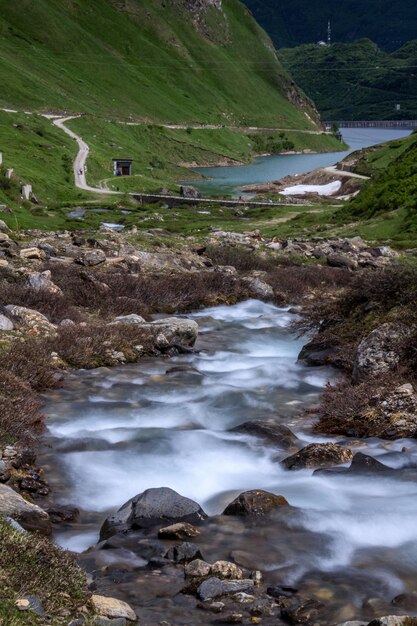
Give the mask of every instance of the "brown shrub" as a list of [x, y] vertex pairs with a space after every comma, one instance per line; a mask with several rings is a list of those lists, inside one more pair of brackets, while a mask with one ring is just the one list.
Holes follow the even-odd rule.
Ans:
[[108, 318], [118, 315], [134, 313], [145, 316], [153, 312], [182, 312], [221, 302], [229, 301], [234, 302], [244, 297], [246, 292], [240, 283], [231, 276], [220, 272], [208, 272], [160, 274], [131, 274], [126, 270], [115, 268], [104, 271], [95, 271], [63, 266], [56, 267], [52, 266], [53, 280], [60, 286], [69, 302], [75, 306], [93, 312], [97, 312], [103, 317]]
[[266, 280], [272, 287], [280, 300], [280, 304], [297, 304], [303, 302], [307, 295], [321, 295], [326, 294], [327, 298], [332, 293], [345, 287], [351, 283], [352, 275], [348, 270], [318, 265], [293, 265], [287, 266], [281, 265], [268, 272]]
[[269, 271], [274, 269], [278, 262], [270, 256], [261, 256], [258, 252], [238, 246], [233, 246], [229, 245], [223, 246], [217, 246], [213, 245], [206, 248], [205, 255], [216, 265], [231, 266], [235, 267], [238, 271], [246, 272], [255, 270], [262, 271]]
[[53, 323], [58, 323], [64, 319], [71, 319], [75, 321], [80, 321], [81, 317], [79, 312], [67, 297], [54, 294], [43, 291], [39, 291], [26, 287], [25, 282], [22, 277], [9, 277], [0, 281], [0, 306], [11, 304], [31, 308], [38, 311], [44, 315]]
[[23, 341], [15, 340], [9, 348], [4, 351], [2, 355], [0, 369], [12, 374], [35, 391], [40, 391], [57, 386], [57, 382], [51, 364], [51, 351], [52, 353], [51, 340], [48, 338], [27, 338]]
[[400, 385], [406, 382], [400, 372], [376, 377], [370, 377], [356, 384], [346, 380], [340, 381], [334, 385], [327, 385], [322, 396], [319, 412], [321, 417], [315, 428], [316, 432], [331, 434], [341, 434], [356, 437], [367, 437], [373, 435], [374, 420], [378, 421], [378, 413], [375, 408], [379, 401]]
[[42, 415], [40, 411], [41, 404], [36, 395], [31, 388], [29, 384], [24, 382], [13, 374], [8, 372], [4, 369], [0, 369], [0, 445], [4, 445], [14, 443], [15, 441], [28, 442], [34, 439], [36, 433], [41, 431], [43, 426], [42, 419]]
[[[384, 269], [363, 271], [353, 274], [345, 286], [324, 298], [315, 298], [304, 306], [304, 315], [297, 326], [300, 335], [315, 332], [314, 343], [324, 348], [336, 346], [347, 354], [346, 362], [352, 367], [356, 349], [361, 340], [375, 328], [387, 321], [394, 321], [413, 326], [417, 326], [417, 265], [399, 265]], [[415, 371], [416, 337], [414, 333], [400, 348], [408, 362], [408, 366]]]
[[122, 352], [127, 362], [134, 362], [138, 359], [140, 352], [134, 346], [143, 346], [143, 353], [151, 353], [153, 346], [153, 337], [151, 333], [142, 330], [134, 325], [124, 325], [105, 326], [101, 325], [74, 326], [59, 328], [57, 337], [53, 341], [53, 348], [70, 367], [90, 369], [97, 367], [115, 365], [115, 359], [111, 352]]

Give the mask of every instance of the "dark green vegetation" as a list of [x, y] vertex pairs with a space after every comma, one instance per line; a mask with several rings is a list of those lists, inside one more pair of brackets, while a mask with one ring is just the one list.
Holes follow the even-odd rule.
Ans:
[[338, 0], [315, 0], [314, 5], [308, 0], [243, 0], [260, 24], [265, 28], [272, 38], [277, 48], [295, 46], [306, 43], [316, 43], [327, 38], [327, 21], [331, 19], [334, 42], [350, 42], [367, 36], [384, 49], [393, 50], [416, 37], [417, 28], [417, 4], [411, 0], [398, 0], [394, 3], [390, 0]]
[[[158, 0], [91, 0], [87, 3], [75, 0], [24, 0], [18, 3], [5, 3], [0, 18], [0, 37], [2, 52], [0, 63], [1, 83], [8, 86], [0, 93], [0, 106], [41, 110], [83, 112], [118, 119], [139, 119], [143, 121], [190, 122], [288, 127], [293, 128], [314, 128], [314, 124], [300, 108], [314, 116], [314, 109], [299, 93], [280, 64], [269, 38], [237, 0], [223, 0], [221, 11], [210, 3], [191, 0], [173, 0], [165, 3]], [[296, 99], [299, 107], [294, 106], [289, 99]]]
[[[411, 41], [395, 52], [389, 53], [383, 51], [368, 38], [349, 44], [337, 43], [330, 46], [307, 45], [280, 50], [279, 56], [283, 64], [302, 88], [315, 102], [324, 119], [329, 120], [364, 120], [417, 119], [417, 83], [416, 78], [417, 56], [417, 41]], [[396, 110], [397, 103], [401, 106], [400, 110]]]
[[410, 138], [385, 145], [379, 150], [372, 150], [362, 156], [356, 167], [361, 171], [374, 171], [373, 177], [364, 187], [360, 194], [336, 214], [336, 219], [344, 223], [359, 220], [368, 220], [374, 218], [381, 218], [389, 221], [395, 228], [391, 235], [392, 239], [409, 240], [410, 244], [415, 243], [417, 235], [417, 134], [413, 134]]
[[[78, 608], [82, 607], [88, 600], [89, 595], [87, 591], [85, 575], [76, 564], [72, 556], [56, 547], [46, 539], [38, 536], [16, 531], [11, 526], [0, 519], [0, 623], [6, 626], [34, 626], [48, 623], [53, 625], [67, 624]], [[21, 612], [15, 606], [15, 600], [28, 595], [36, 595], [40, 600], [47, 616], [53, 616], [53, 618], [40, 618], [32, 611]]]

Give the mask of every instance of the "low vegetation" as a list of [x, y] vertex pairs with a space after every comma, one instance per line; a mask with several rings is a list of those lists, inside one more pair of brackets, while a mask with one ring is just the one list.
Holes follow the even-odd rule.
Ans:
[[[86, 605], [90, 594], [88, 593], [85, 574], [77, 565], [73, 556], [58, 548], [45, 538], [16, 530], [0, 518], [0, 623], [4, 626], [36, 626], [48, 623], [54, 626], [68, 624], [72, 616], [79, 614], [79, 609]], [[38, 616], [33, 610], [22, 612], [16, 608], [15, 601], [26, 596], [37, 596], [45, 613], [44, 617]]]
[[[369, 423], [363, 416], [371, 413], [376, 398], [389, 393], [402, 384], [417, 382], [417, 312], [415, 306], [417, 299], [417, 263], [401, 263], [385, 270], [364, 271], [358, 274], [331, 298], [316, 299], [304, 308], [305, 315], [299, 324], [300, 332], [315, 332], [313, 342], [316, 351], [328, 350], [327, 362], [345, 370], [347, 378], [326, 388], [320, 409], [321, 419], [317, 428], [327, 433], [345, 433], [346, 423], [352, 422], [355, 426], [354, 436], [365, 436], [369, 429]], [[411, 330], [398, 339], [396, 350], [400, 356], [399, 365], [395, 370], [382, 376], [373, 376], [356, 381], [352, 376], [357, 349], [362, 339], [379, 326], [387, 322], [401, 325]]]

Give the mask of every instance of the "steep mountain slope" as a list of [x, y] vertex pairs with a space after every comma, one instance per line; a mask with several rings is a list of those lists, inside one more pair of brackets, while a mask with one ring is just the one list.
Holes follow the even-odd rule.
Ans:
[[270, 40], [238, 0], [67, 0], [22, 0], [18, 2], [3, 3], [0, 19], [0, 37], [2, 53], [0, 60], [0, 77], [3, 88], [0, 94], [0, 106], [44, 110], [64, 110], [89, 113], [121, 119], [132, 117], [146, 121], [184, 122], [314, 128], [315, 109], [296, 88], [278, 61]]
[[368, 37], [377, 43], [384, 50], [394, 50], [416, 37], [417, 28], [417, 4], [412, 0], [365, 0], [315, 0], [314, 5], [308, 0], [244, 0], [254, 16], [271, 36], [277, 48], [297, 46], [306, 43], [314, 43], [327, 38], [327, 23], [330, 18], [332, 22], [333, 40], [339, 42], [351, 42], [364, 37]]
[[[366, 39], [350, 44], [334, 44], [330, 46], [306, 45], [294, 48], [282, 49], [279, 53], [280, 58], [285, 67], [291, 72], [297, 82], [315, 102], [323, 117], [330, 120], [379, 119], [417, 119], [417, 41], [410, 42], [396, 52], [390, 54], [382, 51], [370, 40]], [[395, 109], [399, 103], [400, 110]]]

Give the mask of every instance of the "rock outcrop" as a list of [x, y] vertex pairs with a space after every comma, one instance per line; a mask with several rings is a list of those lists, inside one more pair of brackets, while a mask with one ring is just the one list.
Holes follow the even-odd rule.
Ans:
[[36, 531], [48, 536], [50, 535], [52, 529], [49, 515], [42, 509], [38, 506], [29, 502], [8, 486], [0, 484], [0, 515], [14, 519], [25, 529], [29, 531]]
[[359, 345], [356, 356], [353, 373], [354, 380], [359, 380], [367, 376], [378, 376], [395, 370], [399, 365], [401, 353], [401, 341], [409, 335], [409, 330], [406, 326], [397, 324], [386, 323], [372, 331], [369, 335], [364, 338]]

